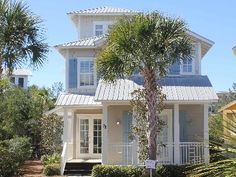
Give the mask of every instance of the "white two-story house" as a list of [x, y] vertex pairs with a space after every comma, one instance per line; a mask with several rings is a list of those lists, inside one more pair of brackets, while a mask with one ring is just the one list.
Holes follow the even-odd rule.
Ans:
[[[63, 57], [65, 61], [66, 75], [65, 73], [66, 92], [59, 96], [56, 103], [56, 112], [63, 114], [64, 122], [62, 162], [62, 173], [69, 173], [72, 168], [84, 168], [83, 164], [89, 165], [99, 163], [105, 164], [134, 165], [139, 165], [138, 154], [138, 146], [135, 140], [131, 141], [128, 137], [133, 122], [132, 115], [132, 109], [130, 105], [131, 96], [131, 92], [138, 88], [142, 87], [142, 78], [134, 76], [132, 79], [118, 79], [113, 85], [100, 80], [97, 75], [95, 62], [98, 54], [105, 42], [105, 35], [110, 27], [115, 23], [117, 19], [125, 15], [130, 16], [138, 12], [119, 8], [105, 7], [76, 11], [67, 13], [77, 29], [78, 37], [76, 41], [54, 46]], [[165, 108], [160, 116], [166, 124], [162, 131], [158, 137], [158, 141], [165, 145], [158, 145], [157, 159], [159, 164], [174, 164], [178, 165], [207, 163], [209, 162], [208, 133], [208, 105], [217, 101], [218, 98], [207, 76], [201, 75], [201, 62], [205, 54], [207, 53], [214, 43], [208, 39], [189, 30], [189, 34], [193, 40], [194, 51], [192, 60], [187, 61], [180, 64], [175, 64], [170, 67], [168, 76], [161, 80], [163, 91], [166, 95]]]

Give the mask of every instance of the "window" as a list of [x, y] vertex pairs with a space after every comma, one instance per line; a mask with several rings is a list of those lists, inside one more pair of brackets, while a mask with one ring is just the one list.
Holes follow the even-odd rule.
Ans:
[[80, 61], [80, 86], [93, 86], [94, 84], [94, 61], [90, 61], [88, 60], [86, 61]]
[[18, 78], [18, 86], [23, 88], [24, 86], [24, 78]]
[[15, 84], [15, 77], [11, 77], [10, 80], [11, 83], [14, 84]]
[[98, 36], [103, 35], [103, 25], [95, 25], [95, 36]]
[[182, 68], [182, 72], [185, 73], [192, 73], [193, 69], [193, 61], [190, 57], [190, 59], [187, 59], [183, 61]]
[[169, 67], [168, 74], [171, 75], [179, 75], [180, 73], [180, 63], [177, 63], [177, 62], [173, 64]]

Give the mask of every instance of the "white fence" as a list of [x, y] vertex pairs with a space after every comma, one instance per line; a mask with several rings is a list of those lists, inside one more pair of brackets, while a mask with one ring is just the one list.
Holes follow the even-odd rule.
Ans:
[[[204, 163], [204, 143], [202, 142], [180, 142], [179, 145], [179, 155], [180, 159], [179, 160], [180, 164], [178, 165], [196, 164], [200, 164]], [[135, 160], [133, 145], [132, 143], [122, 144], [123, 143], [118, 143], [116, 144], [109, 144], [108, 147], [108, 153], [109, 155], [108, 160], [108, 164], [127, 165], [129, 165], [134, 164]], [[161, 145], [158, 145], [157, 150], [157, 159], [159, 164], [167, 165], [174, 164], [174, 159], [175, 145], [172, 143], [165, 143]]]

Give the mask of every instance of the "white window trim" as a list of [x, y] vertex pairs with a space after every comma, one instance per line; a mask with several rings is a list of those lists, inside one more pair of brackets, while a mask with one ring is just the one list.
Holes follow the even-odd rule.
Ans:
[[190, 72], [184, 72], [183, 69], [183, 61], [181, 61], [180, 68], [181, 66], [180, 71], [180, 75], [195, 75], [195, 56], [193, 56], [192, 59], [192, 71]]
[[[78, 88], [85, 89], [92, 89], [96, 87], [97, 85], [97, 75], [95, 62], [95, 58], [89, 57], [81, 57], [77, 58], [77, 69], [78, 73], [77, 73], [78, 75], [77, 80], [78, 78], [77, 83], [78, 83], [77, 86]], [[94, 78], [94, 85], [85, 86], [81, 86], [80, 83], [80, 62], [82, 61], [94, 61], [94, 74], [93, 72]]]
[[113, 24], [115, 22], [111, 21], [94, 21], [93, 24], [93, 35], [96, 36], [96, 30], [95, 32], [96, 28], [95, 29], [96, 25], [103, 25], [103, 34], [105, 34], [108, 30], [108, 26]]

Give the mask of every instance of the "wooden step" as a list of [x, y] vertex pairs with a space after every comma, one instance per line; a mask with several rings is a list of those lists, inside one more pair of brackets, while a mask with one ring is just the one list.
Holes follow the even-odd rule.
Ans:
[[67, 175], [90, 175], [92, 171], [93, 166], [98, 165], [102, 164], [101, 163], [85, 162], [67, 162], [65, 167], [64, 174]]

